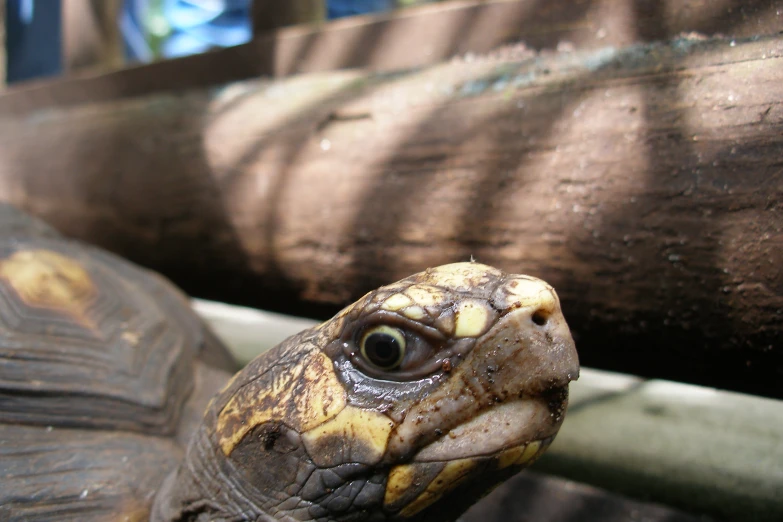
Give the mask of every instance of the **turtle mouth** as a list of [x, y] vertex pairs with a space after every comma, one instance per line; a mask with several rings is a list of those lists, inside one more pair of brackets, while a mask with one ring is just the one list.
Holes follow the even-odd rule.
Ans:
[[461, 459], [485, 457], [497, 457], [500, 465], [523, 464], [528, 462], [543, 451], [552, 441], [560, 426], [562, 419], [553, 415], [551, 405], [541, 398], [526, 398], [501, 403], [482, 412], [473, 418], [455, 427], [419, 451], [413, 458], [413, 462], [440, 462]]
[[[434, 520], [427, 516], [417, 517], [420, 512], [454, 492], [461, 485], [470, 488], [453, 501], [453, 507], [461, 504], [460, 512], [466, 508], [465, 499], [474, 499], [491, 490], [494, 485], [535, 461], [549, 446], [555, 437], [556, 427], [551, 434], [544, 437], [531, 439], [519, 430], [509, 429], [497, 429], [495, 436], [489, 436], [486, 443], [470, 448], [469, 444], [477, 433], [470, 421], [454, 429], [446, 435], [422, 449], [411, 462], [393, 467], [389, 475], [384, 501], [385, 510], [413, 520]], [[522, 409], [521, 405], [513, 404], [504, 409], [509, 411], [494, 412], [490, 417], [494, 420], [501, 419], [510, 411]]]
[[[567, 399], [567, 391], [563, 388], [556, 388], [537, 396], [529, 396], [494, 404], [444, 433], [439, 433], [437, 438], [420, 449], [409, 462], [393, 466], [388, 477], [384, 500], [384, 509], [401, 517], [416, 520], [430, 520], [426, 514], [417, 514], [448, 495], [448, 509], [464, 510], [467, 506], [465, 502], [487, 492], [494, 485], [532, 463], [548, 448], [561, 425]], [[460, 493], [454, 493], [459, 486], [466, 488]]]

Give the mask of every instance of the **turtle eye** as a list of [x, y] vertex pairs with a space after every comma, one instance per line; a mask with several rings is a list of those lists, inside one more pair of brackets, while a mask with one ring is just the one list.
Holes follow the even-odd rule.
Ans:
[[379, 325], [367, 329], [363, 334], [361, 338], [360, 345], [361, 353], [364, 359], [379, 369], [384, 370], [391, 370], [399, 367], [404, 358], [406, 349], [406, 340], [402, 330], [384, 325]]

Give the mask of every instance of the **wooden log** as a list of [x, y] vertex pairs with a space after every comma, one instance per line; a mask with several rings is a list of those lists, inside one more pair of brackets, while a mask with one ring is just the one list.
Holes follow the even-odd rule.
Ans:
[[665, 3], [640, 0], [461, 0], [407, 9], [390, 14], [346, 18], [317, 27], [309, 26], [290, 27], [258, 35], [250, 43], [226, 49], [125, 69], [102, 75], [84, 74], [56, 82], [41, 82], [10, 89], [0, 100], [0, 114], [20, 114], [44, 108], [60, 107], [220, 84], [260, 76], [282, 76], [347, 68], [364, 68], [376, 71], [388, 71], [433, 65], [457, 55], [488, 52], [501, 45], [520, 42], [535, 49], [620, 47], [636, 43], [670, 39], [684, 32], [740, 38], [776, 34], [781, 30], [782, 0], [731, 0], [720, 2], [705, 0], [683, 0]]
[[[67, 234], [94, 241], [146, 265], [162, 270], [194, 295], [284, 311], [324, 313], [373, 287], [432, 265], [470, 258], [548, 279], [558, 289], [585, 365], [780, 396], [783, 368], [783, 197], [783, 36], [743, 40], [683, 38], [666, 43], [563, 53], [537, 53], [518, 46], [408, 73], [374, 75], [357, 71], [309, 75], [276, 82], [247, 82], [222, 89], [87, 105], [0, 120], [0, 196], [44, 217]], [[327, 307], [303, 309], [303, 301]]]

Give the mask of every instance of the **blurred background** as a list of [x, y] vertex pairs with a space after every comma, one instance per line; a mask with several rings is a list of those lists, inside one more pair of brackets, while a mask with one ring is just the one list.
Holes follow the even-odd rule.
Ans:
[[[144, 63], [165, 58], [175, 58], [204, 52], [212, 49], [237, 45], [248, 42], [253, 35], [253, 0], [111, 0], [87, 2], [69, 2], [62, 0], [5, 0], [3, 8], [6, 24], [5, 45], [7, 56], [6, 82], [10, 84], [31, 79], [55, 76], [93, 64], [97, 61], [72, 55], [88, 40], [98, 38], [103, 39], [101, 62], [112, 68], [132, 63]], [[313, 22], [371, 13], [379, 13], [409, 6], [433, 2], [433, 0], [331, 0], [325, 1], [292, 2], [298, 6], [292, 23]], [[273, 2], [255, 2], [268, 5], [270, 10], [280, 10]]]

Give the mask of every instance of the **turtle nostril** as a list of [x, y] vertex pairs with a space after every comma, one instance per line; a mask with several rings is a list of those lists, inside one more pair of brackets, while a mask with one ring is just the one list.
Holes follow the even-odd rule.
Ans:
[[544, 309], [539, 309], [532, 314], [532, 320], [537, 326], [542, 326], [546, 324], [549, 317], [549, 315]]

